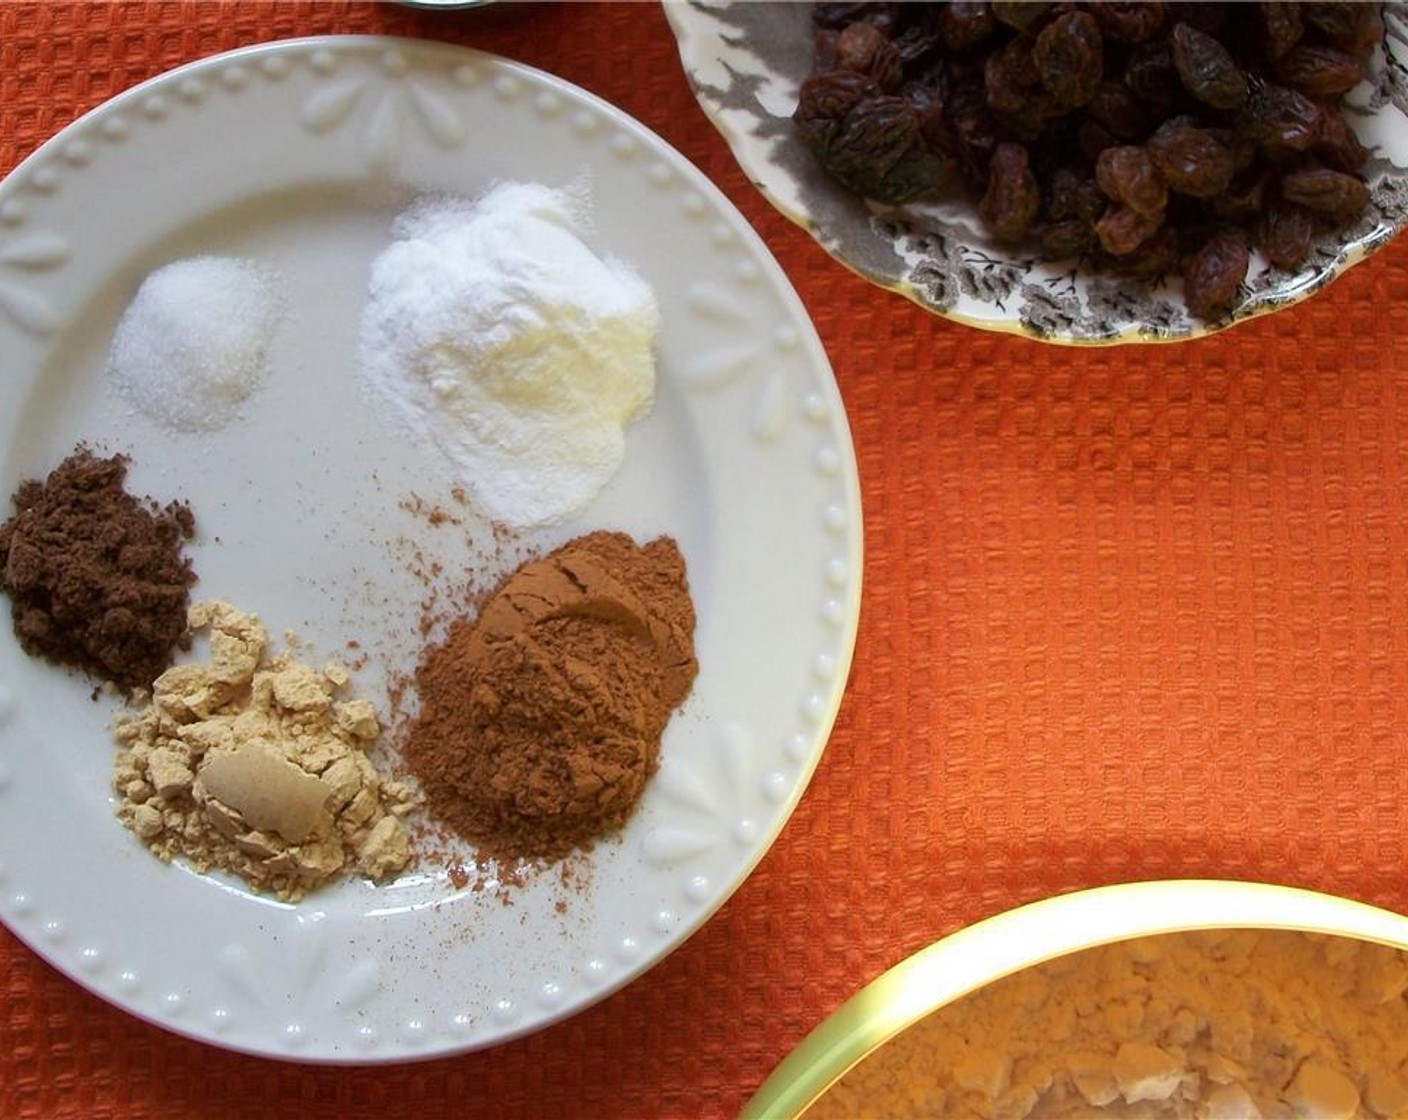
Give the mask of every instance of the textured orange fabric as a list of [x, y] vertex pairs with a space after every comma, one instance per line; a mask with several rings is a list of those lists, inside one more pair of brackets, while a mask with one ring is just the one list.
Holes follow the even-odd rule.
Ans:
[[770, 244], [813, 314], [843, 389], [860, 459], [867, 545], [863, 617], [852, 679], [830, 747], [799, 810], [759, 869], [712, 921], [668, 960], [620, 993], [555, 1028], [484, 1053], [395, 1068], [337, 1070], [262, 1061], [205, 1048], [130, 1018], [84, 993], [0, 930], [0, 1118], [208, 1117], [721, 1116], [732, 1115], [781, 1057], [858, 986], [918, 947], [975, 920], [1040, 896], [1129, 879], [1188, 876], [1248, 878], [1313, 887], [1408, 911], [1408, 243], [1394, 244], [1302, 306], [1196, 343], [1163, 348], [1061, 349], [953, 326], [855, 278], [771, 209], [750, 185], [691, 97], [663, 14], [654, 4], [599, 6], [516, 4], [451, 15], [348, 2], [0, 3], [0, 173], [102, 99], [173, 65], [224, 49], [296, 34], [381, 31], [459, 41], [547, 69], [615, 102], [678, 146], [725, 190]]

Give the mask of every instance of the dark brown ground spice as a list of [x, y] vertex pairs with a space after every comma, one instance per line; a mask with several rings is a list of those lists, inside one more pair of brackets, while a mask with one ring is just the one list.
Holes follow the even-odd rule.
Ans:
[[428, 650], [415, 677], [421, 707], [404, 744], [405, 759], [422, 786], [434, 816], [496, 858], [558, 858], [618, 829], [628, 818], [658, 763], [660, 737], [672, 712], [688, 694], [698, 670], [693, 647], [695, 617], [683, 557], [673, 539], [661, 537], [642, 547], [622, 533], [594, 532], [516, 569], [486, 601], [477, 618], [454, 621], [443, 643]]
[[58, 664], [73, 666], [127, 690], [148, 686], [165, 670], [185, 632], [189, 590], [196, 577], [181, 545], [194, 534], [195, 522], [189, 507], [179, 502], [160, 507], [152, 499], [137, 499], [123, 488], [129, 460], [121, 454], [102, 459], [81, 445], [43, 480], [25, 480], [11, 498], [17, 513], [0, 527], [0, 587], [11, 599], [14, 630], [24, 651]]

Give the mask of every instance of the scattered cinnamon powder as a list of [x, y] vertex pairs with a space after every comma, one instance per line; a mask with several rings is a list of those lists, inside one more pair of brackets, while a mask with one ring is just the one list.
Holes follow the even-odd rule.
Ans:
[[618, 829], [628, 818], [658, 763], [660, 737], [672, 712], [687, 696], [698, 670], [692, 645], [695, 617], [682, 554], [674, 540], [663, 536], [642, 547], [623, 533], [592, 532], [516, 569], [488, 599], [477, 619], [453, 621], [443, 643], [428, 650], [415, 675], [421, 710], [409, 730], [403, 753], [436, 816], [491, 857], [556, 859]]
[[185, 630], [189, 588], [197, 579], [180, 546], [194, 534], [194, 518], [187, 505], [174, 503], [160, 508], [152, 499], [140, 500], [123, 489], [129, 461], [121, 455], [101, 459], [81, 445], [43, 480], [24, 480], [12, 498], [17, 513], [0, 527], [0, 588], [11, 597], [14, 630], [24, 651], [62, 665], [71, 665], [129, 691], [148, 686], [167, 666]]

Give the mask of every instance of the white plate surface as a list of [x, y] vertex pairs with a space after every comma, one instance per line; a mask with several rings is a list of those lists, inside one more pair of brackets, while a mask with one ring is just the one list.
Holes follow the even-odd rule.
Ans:
[[[345, 37], [279, 42], [199, 61], [133, 89], [67, 127], [0, 184], [0, 488], [46, 473], [81, 441], [132, 457], [133, 492], [192, 503], [201, 532], [191, 548], [199, 594], [259, 612], [274, 635], [296, 632], [309, 659], [346, 655], [349, 640], [369, 655], [353, 686], [384, 708], [389, 679], [413, 666], [422, 644], [415, 625], [427, 588], [413, 570], [441, 562], [440, 592], [490, 581], [514, 558], [474, 516], [434, 527], [409, 498], [444, 504], [455, 479], [436, 449], [415, 445], [359, 387], [355, 334], [370, 265], [400, 208], [426, 191], [475, 196], [497, 178], [567, 184], [587, 170], [594, 181], [595, 247], [632, 263], [654, 287], [662, 309], [658, 397], [652, 414], [629, 429], [624, 468], [580, 519], [521, 540], [518, 555], [597, 527], [675, 536], [685, 553], [698, 610], [699, 680], [664, 736], [661, 769], [621, 838], [576, 861], [570, 879], [545, 874], [507, 892], [459, 890], [434, 862], [382, 888], [351, 880], [290, 906], [153, 859], [113, 817], [109, 699], [90, 700], [91, 682], [23, 655], [6, 623], [0, 636], [0, 919], [51, 963], [107, 1000], [169, 1029], [236, 1050], [316, 1062], [388, 1062], [478, 1048], [534, 1030], [594, 1002], [663, 958], [720, 906], [761, 858], [799, 800], [833, 725], [854, 645], [861, 583], [860, 491], [844, 408], [815, 330], [780, 268], [739, 213], [690, 163], [621, 111], [549, 75], [464, 48], [400, 40]], [[277, 272], [290, 309], [274, 340], [270, 376], [226, 429], [199, 436], [168, 433], [128, 409], [102, 377], [116, 322], [146, 273], [169, 260], [211, 252], [256, 260]]]

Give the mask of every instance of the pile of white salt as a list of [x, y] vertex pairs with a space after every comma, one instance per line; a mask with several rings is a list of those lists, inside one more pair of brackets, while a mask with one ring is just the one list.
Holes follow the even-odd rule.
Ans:
[[122, 396], [142, 413], [168, 429], [187, 432], [213, 431], [228, 423], [265, 375], [269, 345], [281, 311], [271, 275], [255, 264], [235, 258], [206, 256], [176, 260], [148, 274], [116, 327], [106, 372]]

